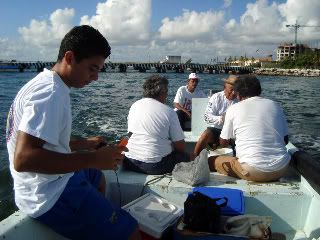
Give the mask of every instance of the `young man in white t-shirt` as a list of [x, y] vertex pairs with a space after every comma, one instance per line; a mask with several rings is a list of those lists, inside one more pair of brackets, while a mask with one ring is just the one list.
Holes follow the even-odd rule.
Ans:
[[285, 116], [281, 107], [274, 101], [260, 97], [261, 91], [260, 81], [254, 76], [247, 75], [240, 76], [234, 85], [234, 91], [237, 97], [240, 102], [229, 107], [226, 113], [224, 124], [220, 136], [220, 145], [224, 146], [228, 145], [230, 139], [235, 139], [236, 149], [236, 157], [226, 156], [213, 157], [209, 158], [209, 165], [211, 170], [216, 170], [223, 174], [248, 180], [260, 182], [273, 181], [278, 179], [284, 175], [289, 164], [290, 156], [285, 148], [288, 141], [288, 128]]
[[202, 98], [206, 97], [206, 96], [203, 91], [197, 88], [199, 82], [199, 78], [196, 73], [190, 73], [189, 76], [188, 81], [186, 86], [181, 86], [177, 91], [176, 95], [174, 99], [174, 104], [175, 110], [178, 116], [178, 117], [181, 127], [184, 131], [189, 130], [191, 130], [189, 128], [185, 127], [185, 122], [189, 121], [191, 120], [192, 102], [192, 98]]
[[[46, 69], [20, 89], [8, 113], [7, 136], [7, 145], [10, 163], [10, 170], [14, 181], [15, 201], [20, 210], [66, 237], [72, 239], [135, 239], [139, 237], [136, 220], [123, 210], [114, 208], [112, 204], [105, 199], [105, 179], [100, 169], [116, 169], [118, 164], [124, 159], [122, 152], [127, 150], [126, 147], [116, 146], [100, 146], [106, 143], [102, 137], [94, 137], [83, 140], [70, 141], [72, 119], [70, 103], [70, 87], [81, 88], [98, 79], [98, 73], [103, 66], [105, 60], [110, 54], [111, 49], [107, 41], [99, 31], [87, 25], [74, 27], [66, 34], [61, 43], [57, 61], [51, 71]], [[90, 150], [85, 152], [77, 152], [77, 150]]]

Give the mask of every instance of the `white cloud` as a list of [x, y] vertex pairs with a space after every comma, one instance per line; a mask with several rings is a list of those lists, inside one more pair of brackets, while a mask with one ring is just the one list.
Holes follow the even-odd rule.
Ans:
[[[314, 39], [320, 39], [320, 17], [319, 13], [320, 9], [320, 0], [307, 0], [302, 2], [295, 0], [287, 0], [287, 2], [279, 5], [279, 10], [281, 14], [285, 19], [283, 23], [284, 29], [286, 24], [293, 25], [297, 22], [299, 25], [310, 26], [319, 26], [317, 27], [302, 27], [298, 29], [298, 41], [308, 41]], [[293, 27], [290, 32], [292, 36], [291, 39], [293, 39], [294, 34]]]
[[0, 48], [1, 56], [0, 60], [4, 60], [11, 59], [14, 54], [12, 54], [13, 52], [10, 45], [10, 41], [6, 38], [0, 38]]
[[151, 0], [129, 0], [125, 1], [117, 0], [109, 0], [105, 2], [97, 5], [96, 15], [90, 17], [86, 15], [81, 18], [80, 24], [88, 24], [97, 28], [112, 43], [119, 45], [126, 44], [133, 45], [140, 44], [150, 39]]
[[286, 22], [290, 23], [294, 23], [297, 19], [298, 21], [305, 24], [310, 21], [314, 21], [319, 24], [320, 22], [320, 17], [319, 13], [320, 5], [320, 1], [318, 0], [306, 0], [302, 2], [297, 0], [287, 0], [287, 2], [279, 5], [279, 10], [282, 16], [286, 17]]
[[50, 16], [49, 21], [43, 20], [45, 21], [40, 21], [32, 19], [29, 27], [20, 27], [18, 30], [24, 40], [29, 43], [32, 43], [40, 47], [45, 47], [55, 45], [60, 41], [63, 37], [72, 27], [71, 21], [74, 16], [74, 9], [64, 8], [66, 9], [58, 9], [53, 12]]
[[255, 3], [251, 3], [247, 4], [247, 9], [244, 13], [240, 18], [240, 22], [236, 24], [234, 19], [232, 19], [225, 25], [226, 33], [225, 37], [230, 39], [235, 39], [239, 42], [243, 44], [267, 44], [276, 44], [283, 39], [286, 35], [278, 30], [282, 27], [282, 19], [278, 10], [277, 4], [273, 3], [269, 6], [267, 0], [259, 0]]
[[[320, 25], [320, 0], [288, 0], [281, 4], [267, 0], [258, 0], [247, 4], [246, 9], [240, 16], [240, 18], [228, 19], [225, 10], [218, 11], [213, 9], [206, 11], [199, 12], [191, 10], [183, 10], [181, 15], [163, 18], [157, 33], [151, 34], [151, 0], [108, 0], [97, 5], [95, 14], [91, 16], [86, 15], [81, 18], [80, 24], [89, 24], [99, 29], [112, 45], [112, 58], [117, 61], [158, 61], [166, 55], [181, 55], [184, 60], [190, 57], [196, 62], [204, 62], [219, 55], [222, 60], [226, 56], [260, 56], [270, 53], [274, 53], [278, 44], [285, 41], [292, 42], [294, 38], [293, 29], [287, 28], [285, 24], [294, 24], [297, 18], [299, 24], [306, 25]], [[57, 55], [60, 42], [65, 33], [72, 28], [76, 9], [56, 9], [47, 19], [42, 20], [32, 19], [29, 25], [19, 28], [22, 39], [18, 40], [0, 39], [0, 46], [1, 58], [31, 60], [55, 60]], [[320, 42], [320, 28], [302, 27], [298, 31], [298, 40], [308, 43], [312, 40]], [[230, 9], [232, 4], [232, 0], [223, 0], [224, 7]], [[260, 54], [255, 53], [257, 48], [261, 49]]]
[[[49, 58], [43, 59], [35, 58], [34, 55], [34, 48], [32, 48], [25, 44], [23, 41], [17, 40], [1, 39], [0, 37], [0, 51], [1, 55], [0, 60], [13, 60], [13, 59], [26, 61], [35, 60], [52, 60]], [[32, 56], [31, 58], [30, 60], [30, 56]]]
[[244, 55], [251, 56], [256, 56], [256, 51], [257, 47], [266, 47], [266, 53], [272, 53], [276, 47], [288, 34], [280, 31], [282, 24], [283, 18], [279, 12], [277, 4], [273, 3], [269, 5], [267, 0], [259, 0], [254, 3], [247, 4], [247, 9], [242, 15], [239, 22], [235, 19], [226, 20], [223, 11], [217, 11], [199, 12], [185, 10], [181, 16], [178, 16], [171, 20], [167, 18], [162, 21], [162, 25], [159, 29], [161, 39], [157, 39], [154, 44], [162, 45], [163, 49], [167, 50], [168, 54], [174, 53], [179, 55], [184, 54], [191, 55], [197, 61], [201, 61], [201, 57], [208, 59], [218, 56], [222, 57], [231, 55], [236, 56]]
[[162, 39], [170, 40], [174, 39], [181, 40], [200, 39], [198, 38], [207, 39], [214, 35], [216, 31], [221, 23], [223, 19], [224, 15], [222, 11], [216, 12], [211, 11], [203, 12], [199, 12], [191, 11], [184, 9], [182, 16], [175, 17], [173, 20], [166, 18], [162, 20], [162, 25], [159, 29], [160, 37]]
[[[247, 4], [245, 12], [240, 16], [240, 20], [233, 19], [227, 20], [222, 13], [217, 24], [212, 24], [212, 21], [208, 20], [210, 17], [204, 18], [205, 13], [200, 13], [187, 11], [172, 20], [168, 19], [164, 19], [162, 25], [159, 29], [161, 38], [169, 41], [167, 44], [156, 40], [156, 44], [162, 44], [170, 52], [171, 49], [175, 49], [175, 53], [185, 54], [187, 51], [190, 55], [188, 48], [189, 46], [194, 56], [226, 56], [232, 55], [241, 56], [257, 56], [256, 49], [260, 48], [261, 50], [257, 57], [260, 57], [269, 54], [275, 54], [275, 50], [281, 42], [292, 42], [294, 37], [293, 32], [284, 26], [297, 15], [305, 24], [312, 25], [319, 25], [320, 17], [318, 13], [320, 9], [320, 1], [316, 0], [305, 0], [303, 3], [298, 0], [289, 0], [284, 4], [271, 3], [267, 0], [257, 0], [256, 2]], [[319, 30], [309, 27], [298, 29], [301, 34], [301, 40], [320, 39]], [[210, 11], [206, 16], [212, 16], [218, 12]], [[207, 42], [211, 35], [211, 42]], [[196, 48], [201, 46], [202, 48]]]
[[[229, 21], [225, 26], [226, 32], [225, 39], [229, 39], [231, 43], [231, 38], [236, 39], [241, 43], [248, 48], [253, 45], [259, 46], [259, 48], [264, 48], [269, 52], [273, 50], [282, 42], [293, 42], [294, 36], [294, 32], [286, 27], [284, 26], [289, 23], [294, 25], [293, 19], [298, 18], [311, 25], [319, 25], [320, 18], [318, 14], [320, 7], [320, 2], [316, 0], [307, 0], [303, 2], [296, 0], [289, 0], [285, 3], [281, 4], [277, 4], [273, 2], [269, 5], [268, 0], [257, 0], [256, 2], [247, 4], [247, 10], [241, 17], [239, 23], [236, 23], [234, 19]], [[319, 31], [314, 28], [300, 28], [299, 31], [300, 39], [305, 42], [314, 39], [319, 39], [320, 37]]]
[[232, 30], [236, 29], [237, 25], [236, 27], [237, 23], [235, 19], [231, 19], [226, 25], [225, 23], [225, 30], [229, 32], [233, 31]]
[[43, 58], [49, 59], [56, 58], [57, 53], [57, 49], [63, 36], [72, 28], [72, 20], [74, 16], [74, 9], [64, 8], [66, 9], [58, 9], [53, 12], [50, 16], [49, 20], [47, 22], [46, 20], [40, 21], [33, 19], [31, 21], [29, 27], [20, 27], [18, 30], [21, 35], [23, 40], [28, 44], [38, 47]]
[[224, 0], [224, 8], [227, 8], [231, 6], [232, 4], [232, 0]]

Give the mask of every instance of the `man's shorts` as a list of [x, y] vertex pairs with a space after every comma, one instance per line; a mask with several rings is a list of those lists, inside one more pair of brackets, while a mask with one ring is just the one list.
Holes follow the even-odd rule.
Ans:
[[45, 224], [62, 235], [71, 239], [128, 239], [137, 227], [137, 221], [125, 211], [118, 207], [114, 206], [97, 190], [102, 174], [101, 170], [91, 169], [86, 169], [75, 173], [70, 179], [65, 189], [60, 197], [53, 207], [47, 212], [37, 218], [36, 219]]
[[173, 151], [168, 155], [162, 158], [162, 160], [158, 162], [154, 163], [147, 163], [133, 159], [125, 157], [124, 161], [123, 162], [123, 168], [126, 170], [130, 170], [147, 174], [155, 175], [159, 175], [167, 173], [171, 173], [176, 164], [182, 162], [186, 162], [190, 161], [190, 157], [188, 153], [184, 152], [177, 151]]
[[[245, 163], [240, 163], [236, 157], [226, 156], [220, 156], [215, 159], [214, 163], [214, 167], [216, 171], [222, 174], [251, 181], [262, 182], [266, 182], [273, 181], [277, 180], [283, 176], [287, 170], [288, 166], [288, 165], [279, 170], [271, 172], [263, 172]], [[210, 161], [209, 159], [209, 163], [210, 165]]]

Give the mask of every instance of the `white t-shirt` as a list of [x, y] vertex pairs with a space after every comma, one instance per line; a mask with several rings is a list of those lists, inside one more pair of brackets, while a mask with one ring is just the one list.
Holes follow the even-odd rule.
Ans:
[[232, 100], [227, 99], [224, 93], [224, 91], [220, 91], [220, 92], [213, 94], [210, 98], [207, 106], [205, 111], [204, 118], [206, 123], [213, 127], [220, 129], [222, 129], [223, 125], [223, 119], [222, 121], [223, 116], [228, 108], [232, 105], [238, 101], [236, 99]]
[[173, 151], [172, 142], [180, 141], [184, 139], [184, 134], [181, 128], [176, 112], [168, 106], [152, 98], [143, 98], [134, 103], [131, 107], [128, 116], [128, 132], [133, 132], [128, 142], [127, 147], [130, 150], [124, 154], [128, 157], [144, 162], [153, 163], [158, 162]]
[[246, 163], [251, 166], [256, 168], [261, 171], [270, 172], [279, 170], [287, 165], [290, 161], [290, 157], [286, 149], [284, 141], [284, 136], [288, 135], [288, 128], [285, 116], [282, 109], [278, 104], [271, 100], [260, 97], [251, 97], [229, 107], [227, 111], [222, 131], [220, 137], [224, 139], [236, 138], [236, 152], [240, 163]]
[[[187, 86], [181, 86], [178, 90], [174, 99], [174, 103], [179, 103], [181, 106], [189, 111], [193, 110], [192, 109], [192, 98], [205, 98], [206, 96], [203, 91], [197, 88], [191, 93], [187, 88]], [[177, 110], [177, 108], [173, 109], [176, 110]]]
[[71, 130], [71, 117], [70, 98], [69, 96], [70, 90], [56, 73], [46, 69], [33, 79], [23, 86], [16, 96], [8, 114], [7, 129], [7, 146], [9, 155], [10, 169], [14, 182], [15, 200], [16, 204], [20, 210], [32, 217], [38, 217], [47, 211], [53, 206], [60, 196], [73, 173], [65, 174], [43, 174], [31, 172], [19, 172], [15, 171], [13, 164], [15, 150], [18, 130], [22, 131], [28, 134], [41, 139], [45, 141], [43, 148], [53, 151], [63, 153], [71, 153], [69, 145]]

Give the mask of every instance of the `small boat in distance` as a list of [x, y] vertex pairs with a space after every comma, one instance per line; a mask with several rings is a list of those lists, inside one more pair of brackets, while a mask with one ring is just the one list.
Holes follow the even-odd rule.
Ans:
[[[292, 159], [290, 169], [286, 175], [276, 182], [260, 183], [252, 182], [222, 175], [215, 172], [210, 173], [210, 180], [204, 185], [207, 187], [239, 189], [243, 191], [245, 202], [245, 214], [251, 214], [272, 217], [271, 231], [283, 234], [287, 240], [307, 240], [318, 239], [320, 236], [320, 222], [318, 217], [320, 206], [320, 185], [319, 181], [320, 163], [313, 161], [311, 157], [306, 153], [297, 149], [291, 142], [287, 146], [288, 152], [292, 155]], [[188, 193], [192, 191], [193, 187], [177, 181], [169, 176], [160, 176], [148, 175], [119, 169], [116, 174], [112, 171], [104, 171], [107, 181], [107, 196], [113, 203], [123, 206], [131, 202], [146, 193], [151, 193], [163, 198], [183, 208]], [[0, 223], [0, 239], [45, 239], [56, 240], [66, 239], [22, 213], [18, 211], [7, 218]], [[192, 150], [200, 134], [206, 127], [202, 119], [208, 99], [203, 98], [193, 99], [192, 106], [193, 111], [192, 114], [191, 132], [185, 132], [188, 150]], [[225, 239], [237, 239], [230, 236]], [[221, 150], [220, 153], [225, 154]]]
[[14, 64], [16, 63], [16, 60], [7, 61], [1, 60], [0, 61], [0, 71], [17, 71], [19, 69], [18, 65]]

